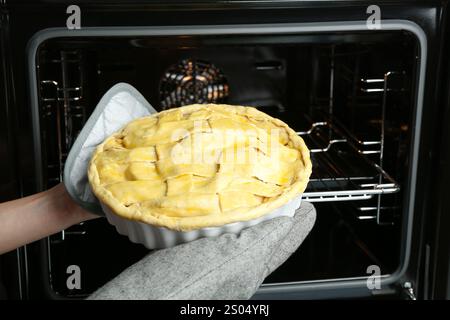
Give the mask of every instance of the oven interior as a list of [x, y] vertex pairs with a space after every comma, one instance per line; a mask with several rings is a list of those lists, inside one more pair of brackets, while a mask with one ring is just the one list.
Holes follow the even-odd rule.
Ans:
[[[272, 35], [97, 37], [51, 38], [40, 45], [36, 57], [42, 152], [45, 189], [61, 181], [65, 158], [78, 133], [101, 97], [111, 86], [119, 82], [126, 82], [136, 87], [157, 110], [198, 102], [213, 102], [255, 106], [287, 123], [302, 136], [310, 149], [313, 162], [313, 175], [304, 196], [305, 201], [314, 202], [317, 212], [317, 221], [310, 235], [288, 261], [266, 279], [266, 283], [278, 283], [349, 278], [367, 276], [367, 266], [378, 265], [382, 274], [391, 274], [399, 267], [402, 245], [402, 221], [406, 215], [405, 189], [407, 184], [413, 121], [419, 49], [418, 41], [412, 34], [402, 31], [368, 32]], [[82, 296], [90, 293], [149, 251], [121, 236], [103, 218], [75, 226], [49, 238], [45, 243], [46, 258], [51, 290], [63, 296]], [[67, 267], [74, 264], [79, 265], [83, 273], [81, 290], [69, 290], [66, 285]]]

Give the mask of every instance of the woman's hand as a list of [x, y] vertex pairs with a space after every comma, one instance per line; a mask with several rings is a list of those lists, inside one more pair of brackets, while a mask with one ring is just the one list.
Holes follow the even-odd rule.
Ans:
[[69, 195], [64, 187], [63, 183], [61, 183], [45, 192], [55, 193], [52, 195], [56, 197], [61, 197], [61, 204], [64, 208], [63, 210], [65, 211], [68, 217], [68, 220], [74, 222], [70, 225], [93, 219], [100, 217], [86, 210], [82, 207], [77, 204]]
[[0, 204], [0, 254], [14, 249], [23, 245], [40, 239], [65, 229], [75, 224], [98, 217], [79, 206], [70, 197], [62, 183], [46, 191], [30, 196]]

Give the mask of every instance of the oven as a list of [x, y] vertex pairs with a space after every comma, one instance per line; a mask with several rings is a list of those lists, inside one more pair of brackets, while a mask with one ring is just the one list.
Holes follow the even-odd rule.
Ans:
[[[254, 106], [288, 123], [305, 141], [311, 151], [313, 173], [303, 199], [313, 203], [317, 210], [317, 221], [311, 233], [291, 258], [265, 280], [254, 297], [260, 299], [399, 297], [417, 299], [449, 297], [448, 276], [448, 204], [445, 198], [448, 156], [445, 146], [449, 137], [446, 127], [448, 116], [448, 72], [447, 44], [443, 40], [448, 35], [447, 2], [382, 1], [374, 7], [364, 1], [299, 1], [281, 2], [261, 1], [191, 2], [79, 3], [81, 28], [69, 29], [66, 25], [68, 4], [39, 1], [32, 4], [7, 2], [2, 7], [2, 71], [5, 80], [0, 92], [5, 104], [2, 113], [2, 196], [5, 200], [47, 189], [61, 181], [65, 160], [74, 140], [102, 95], [116, 82], [129, 82], [158, 110], [194, 103], [212, 102]], [[14, 275], [3, 282], [10, 297], [26, 299], [31, 298], [80, 299], [87, 295], [149, 252], [141, 245], [131, 243], [102, 218], [75, 226], [3, 256], [1, 273]], [[80, 290], [66, 286], [71, 264], [79, 266], [82, 273]], [[378, 9], [381, 19], [374, 25], [371, 20]]]

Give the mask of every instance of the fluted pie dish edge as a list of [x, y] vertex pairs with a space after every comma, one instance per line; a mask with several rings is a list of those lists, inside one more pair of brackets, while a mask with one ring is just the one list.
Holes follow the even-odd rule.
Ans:
[[163, 227], [158, 227], [138, 221], [126, 219], [114, 214], [108, 206], [101, 202], [106, 217], [109, 223], [114, 226], [117, 232], [122, 235], [128, 237], [131, 242], [144, 245], [147, 249], [162, 249], [189, 242], [206, 237], [215, 237], [227, 233], [238, 234], [243, 230], [247, 228], [272, 219], [280, 217], [293, 217], [296, 211], [300, 207], [303, 196], [299, 195], [286, 204], [261, 217], [247, 221], [230, 223], [217, 227], [209, 227], [188, 231], [179, 231], [173, 230]]

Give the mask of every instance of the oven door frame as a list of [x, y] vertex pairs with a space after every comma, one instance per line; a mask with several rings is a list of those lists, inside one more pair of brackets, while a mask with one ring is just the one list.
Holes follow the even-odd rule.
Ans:
[[[187, 26], [142, 27], [123, 27], [117, 28], [89, 27], [76, 30], [69, 30], [65, 28], [53, 28], [41, 30], [32, 37], [27, 48], [28, 55], [29, 91], [31, 95], [30, 106], [31, 104], [34, 144], [34, 151], [37, 156], [35, 172], [43, 172], [41, 154], [39, 102], [36, 69], [36, 58], [39, 46], [47, 40], [57, 38], [86, 37], [155, 36], [178, 36], [252, 34], [262, 35], [279, 34], [292, 34], [313, 33], [317, 34], [335, 32], [374, 32], [367, 28], [366, 21], [350, 21], [343, 22], [280, 24], [229, 25]], [[403, 220], [403, 227], [406, 232], [402, 237], [402, 244], [400, 266], [394, 273], [381, 276], [381, 287], [380, 291], [368, 289], [367, 283], [368, 277], [349, 278], [285, 283], [263, 284], [254, 297], [259, 299], [288, 298], [327, 298], [334, 297], [338, 292], [340, 297], [351, 296], [368, 296], [376, 294], [393, 293], [392, 285], [399, 283], [404, 276], [408, 266], [410, 256], [414, 207], [410, 205], [414, 202], [419, 150], [420, 125], [416, 125], [413, 134], [411, 150], [412, 159], [410, 167], [409, 182], [407, 187], [408, 200], [405, 208], [406, 216]], [[427, 39], [422, 28], [413, 22], [406, 20], [381, 20], [381, 31], [394, 31], [401, 30], [410, 32], [415, 35], [420, 46], [420, 54], [415, 102], [415, 121], [421, 124], [427, 57]], [[37, 189], [42, 190], [44, 186], [43, 175], [37, 177]], [[49, 251], [47, 240], [46, 245]]]

